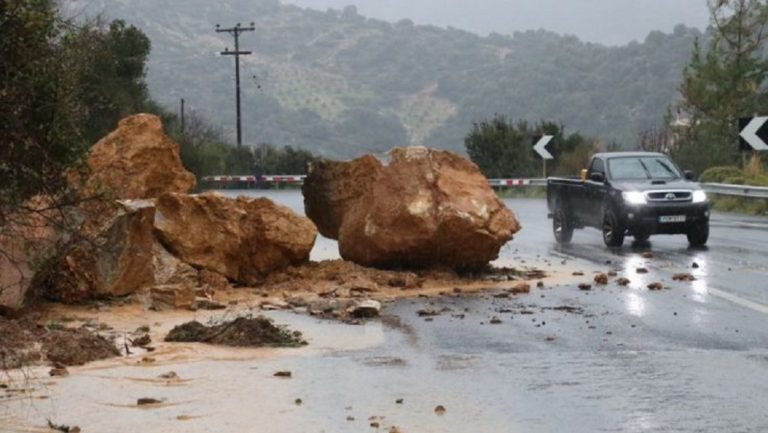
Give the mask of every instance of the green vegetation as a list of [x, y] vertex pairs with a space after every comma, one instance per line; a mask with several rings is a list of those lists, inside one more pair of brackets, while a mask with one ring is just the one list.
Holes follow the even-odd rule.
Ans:
[[691, 119], [675, 129], [678, 139], [670, 151], [677, 161], [686, 168], [701, 172], [710, 167], [737, 164], [741, 160], [738, 144], [738, 119], [758, 113], [768, 113], [768, 91], [766, 87], [768, 75], [768, 62], [765, 42], [768, 37], [768, 4], [761, 0], [722, 0], [711, 3], [712, 30], [706, 50], [702, 50], [702, 44], [697, 40], [694, 46], [690, 62], [684, 71], [681, 92], [683, 99], [678, 109]]
[[226, 131], [228, 138], [234, 129], [233, 66], [231, 59], [213, 55], [233, 43], [230, 37], [213, 33], [213, 24], [233, 24], [233, 9], [243, 21], [255, 20], [256, 31], [242, 38], [242, 48], [254, 50], [254, 56], [245, 57], [242, 70], [243, 82], [244, 143], [253, 144], [264, 142], [303, 148], [326, 157], [354, 157], [366, 152], [382, 153], [393, 146], [421, 144], [463, 152], [463, 138], [474, 123], [492, 118], [496, 113], [530, 123], [545, 119], [564, 123], [571, 130], [628, 148], [636, 144], [638, 131], [655, 124], [668, 106], [677, 100], [680, 78], [695, 39], [703, 35], [697, 30], [679, 26], [671, 33], [652, 32], [645, 40], [620, 47], [607, 47], [544, 31], [534, 31], [482, 37], [456, 29], [412, 24], [408, 19], [394, 24], [366, 18], [353, 11], [315, 11], [282, 4], [276, 0], [226, 1], [189, 0], [174, 3], [159, 14], [156, 0], [93, 0], [93, 10], [105, 10], [142, 28], [153, 40], [148, 80], [153, 97], [167, 106], [175, 106], [183, 95], [190, 107]]
[[472, 129], [465, 139], [466, 152], [488, 178], [532, 177], [542, 177], [541, 160], [534, 152], [532, 148], [534, 137], [545, 135], [552, 135], [556, 144], [558, 156], [554, 161], [548, 161], [548, 174], [569, 175], [577, 175], [580, 169], [585, 167], [598, 146], [594, 140], [588, 139], [577, 133], [566, 136], [562, 125], [544, 121], [534, 125], [521, 121], [516, 124], [497, 114], [492, 120], [474, 124]]
[[[758, 173], [752, 172], [733, 166], [712, 167], [701, 174], [700, 181], [710, 183], [722, 183], [768, 187], [768, 176]], [[764, 215], [768, 214], [768, 200], [732, 196], [710, 195], [713, 209], [726, 212], [735, 212], [759, 215]]]

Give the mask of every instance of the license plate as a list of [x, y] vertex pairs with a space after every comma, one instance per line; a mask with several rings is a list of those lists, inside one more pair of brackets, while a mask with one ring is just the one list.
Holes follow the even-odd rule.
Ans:
[[686, 215], [677, 215], [673, 216], [662, 216], [658, 217], [659, 223], [681, 223], [686, 221]]

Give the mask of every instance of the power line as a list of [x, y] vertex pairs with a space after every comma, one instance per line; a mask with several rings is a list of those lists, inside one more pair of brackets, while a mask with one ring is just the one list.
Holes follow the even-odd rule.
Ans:
[[220, 24], [216, 24], [216, 32], [221, 34], [225, 32], [231, 34], [234, 38], [235, 50], [231, 51], [227, 48], [219, 54], [224, 55], [235, 55], [236, 75], [236, 113], [237, 135], [237, 146], [242, 147], [241, 107], [240, 88], [240, 56], [253, 54], [251, 51], [240, 51], [239, 46], [239, 38], [241, 33], [255, 30], [255, 26], [253, 22], [251, 22], [249, 27], [242, 27], [240, 23], [237, 23], [233, 28], [220, 28]]

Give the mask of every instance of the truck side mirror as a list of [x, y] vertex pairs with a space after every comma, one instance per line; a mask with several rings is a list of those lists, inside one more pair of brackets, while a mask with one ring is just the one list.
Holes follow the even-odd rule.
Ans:
[[604, 183], [605, 181], [605, 177], [603, 173], [599, 172], [594, 172], [590, 174], [590, 180], [597, 183]]
[[689, 170], [685, 170], [684, 173], [685, 179], [691, 181], [695, 180], [695, 175], [693, 171]]

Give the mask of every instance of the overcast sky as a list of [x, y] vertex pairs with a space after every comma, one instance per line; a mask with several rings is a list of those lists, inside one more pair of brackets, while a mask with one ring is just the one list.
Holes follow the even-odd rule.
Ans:
[[419, 24], [430, 24], [460, 28], [484, 35], [494, 31], [500, 33], [509, 34], [513, 32], [541, 28], [559, 33], [576, 35], [583, 40], [612, 45], [625, 44], [632, 40], [642, 41], [651, 30], [659, 30], [669, 32], [679, 23], [704, 29], [708, 22], [708, 12], [705, 0], [282, 0], [282, 2], [322, 10], [332, 7], [338, 9], [350, 4], [356, 5], [360, 14], [393, 22], [407, 17]]

